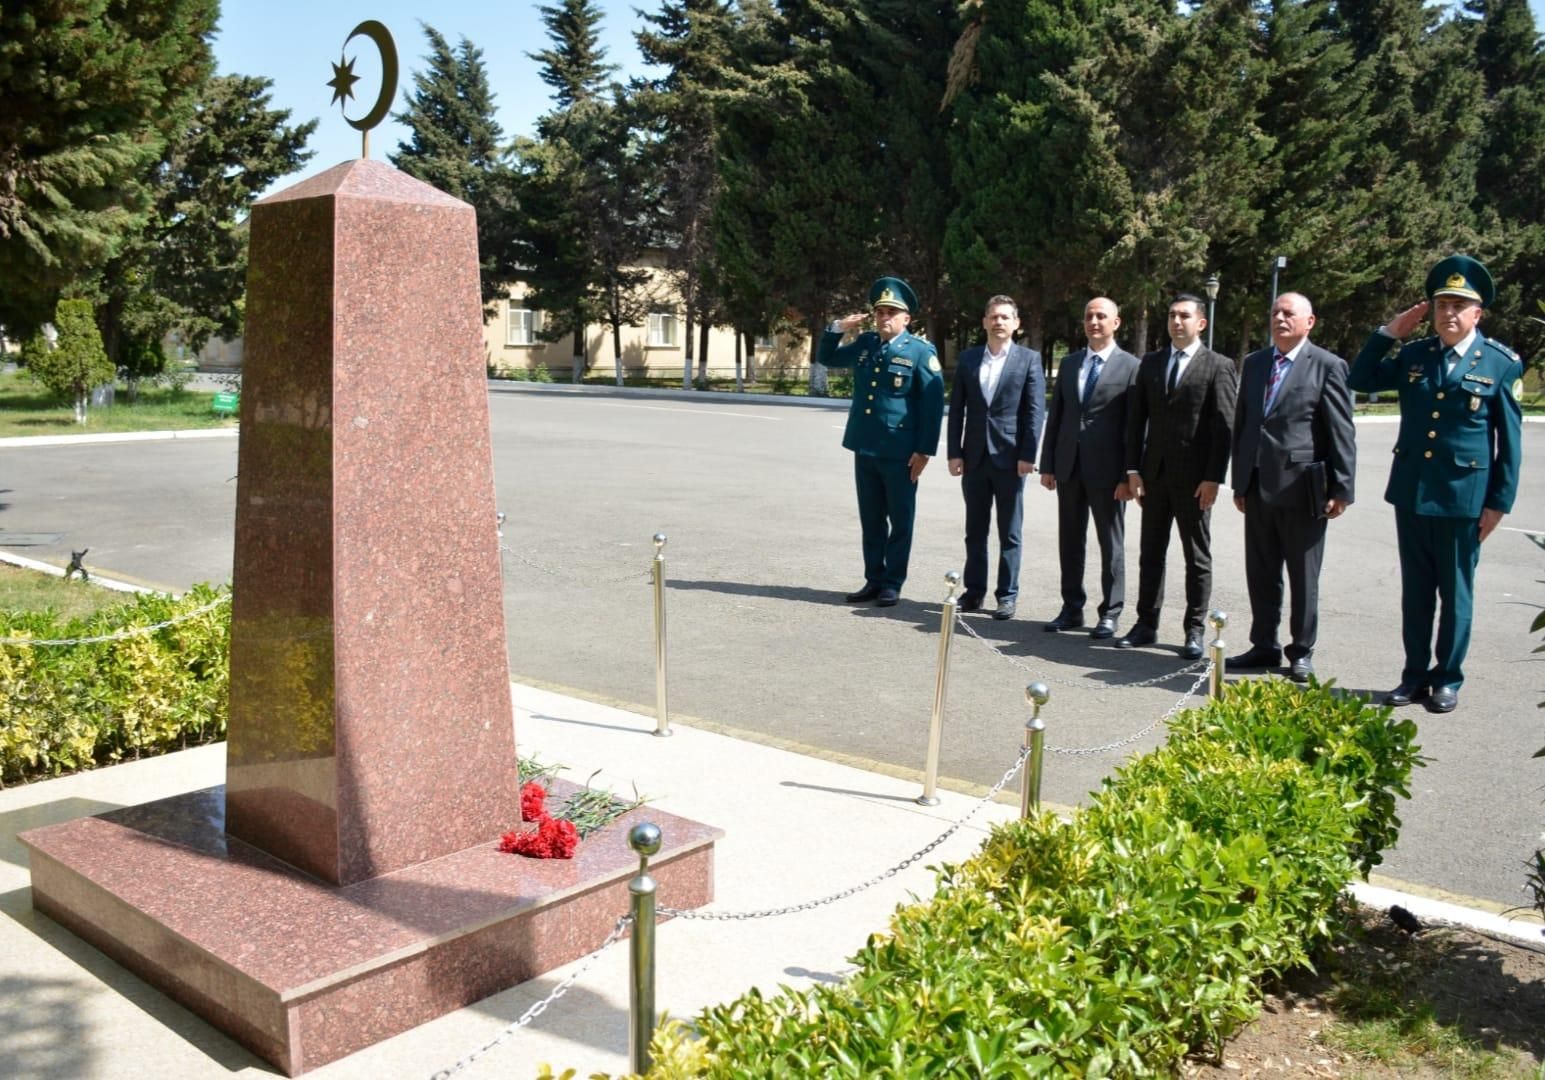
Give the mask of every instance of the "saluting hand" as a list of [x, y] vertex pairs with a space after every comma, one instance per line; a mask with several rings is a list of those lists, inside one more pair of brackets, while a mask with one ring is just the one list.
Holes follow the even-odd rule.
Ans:
[[1386, 334], [1398, 340], [1408, 337], [1423, 321], [1429, 309], [1429, 303], [1423, 300], [1398, 314], [1383, 328]]
[[868, 313], [862, 312], [856, 312], [838, 320], [838, 325], [844, 333], [850, 332], [861, 326], [868, 318]]

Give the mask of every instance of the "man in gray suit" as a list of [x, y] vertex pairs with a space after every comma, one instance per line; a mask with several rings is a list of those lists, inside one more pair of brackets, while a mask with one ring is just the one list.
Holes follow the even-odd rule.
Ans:
[[1171, 344], [1143, 356], [1129, 406], [1127, 480], [1118, 490], [1118, 498], [1136, 498], [1143, 508], [1140, 536], [1138, 620], [1116, 643], [1120, 649], [1154, 645], [1162, 602], [1171, 524], [1178, 532], [1185, 559], [1184, 659], [1200, 659], [1203, 653], [1203, 622], [1211, 591], [1210, 512], [1228, 468], [1238, 377], [1232, 360], [1207, 348], [1199, 339], [1207, 324], [1201, 298], [1183, 292], [1169, 305], [1167, 323]]
[[1044, 381], [1040, 353], [1012, 343], [1019, 324], [1018, 307], [1011, 297], [999, 295], [988, 300], [983, 320], [988, 343], [961, 352], [952, 387], [947, 424], [947, 455], [950, 475], [961, 477], [966, 511], [966, 554], [960, 610], [978, 611], [987, 588], [987, 540], [991, 515], [996, 507], [999, 547], [994, 618], [1006, 621], [1015, 614], [1021, 553], [1021, 530], [1024, 477], [1033, 473], [1045, 407]]
[[1062, 607], [1056, 617], [1043, 626], [1049, 633], [1084, 627], [1085, 558], [1089, 520], [1093, 518], [1100, 554], [1102, 592], [1097, 623], [1089, 637], [1099, 640], [1113, 638], [1124, 604], [1125, 570], [1124, 539], [1124, 503], [1114, 493], [1124, 479], [1128, 396], [1139, 370], [1139, 359], [1117, 346], [1114, 336], [1121, 323], [1118, 306], [1108, 298], [1096, 297], [1086, 305], [1083, 321], [1087, 347], [1062, 358], [1053, 390], [1040, 458], [1042, 487], [1057, 493]]
[[1277, 635], [1283, 607], [1283, 569], [1291, 590], [1287, 655], [1292, 680], [1306, 683], [1313, 672], [1312, 657], [1317, 635], [1318, 586], [1328, 521], [1340, 516], [1353, 500], [1355, 469], [1355, 435], [1346, 361], [1308, 341], [1315, 319], [1310, 301], [1299, 293], [1285, 293], [1274, 302], [1270, 316], [1274, 346], [1252, 353], [1244, 360], [1233, 428], [1232, 467], [1235, 507], [1245, 515], [1246, 578], [1251, 607], [1250, 649], [1228, 661], [1232, 668], [1275, 668], [1284, 654]]

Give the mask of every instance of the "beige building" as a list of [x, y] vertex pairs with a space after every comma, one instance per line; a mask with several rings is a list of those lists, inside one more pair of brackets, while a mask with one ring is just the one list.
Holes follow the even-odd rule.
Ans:
[[[483, 328], [489, 374], [522, 377], [524, 372], [544, 366], [555, 381], [568, 381], [571, 375], [573, 344], [572, 334], [552, 343], [540, 339], [546, 313], [526, 303], [527, 287], [522, 283], [511, 284], [507, 299], [497, 301]], [[685, 319], [679, 301], [660, 270], [655, 270], [655, 298], [643, 324], [624, 327], [620, 335], [624, 377], [682, 378], [685, 355]], [[808, 362], [808, 343], [801, 339], [768, 337], [757, 341], [753, 357], [741, 356], [747, 378], [763, 379], [801, 375]], [[585, 335], [589, 376], [611, 376], [614, 371], [614, 345], [610, 328], [602, 322], [588, 326]], [[713, 378], [733, 378], [735, 368], [735, 338], [729, 328], [713, 327], [709, 334], [708, 373]], [[695, 340], [693, 370], [695, 377], [701, 363]]]

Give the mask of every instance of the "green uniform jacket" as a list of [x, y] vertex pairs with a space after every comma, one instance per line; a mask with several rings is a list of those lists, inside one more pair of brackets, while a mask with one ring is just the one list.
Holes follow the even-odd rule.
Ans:
[[905, 332], [884, 343], [876, 332], [866, 332], [846, 346], [839, 345], [843, 334], [827, 329], [820, 343], [817, 360], [829, 368], [854, 368], [853, 395], [842, 445], [853, 452], [904, 461], [916, 452], [931, 457], [937, 453], [944, 407], [944, 386], [936, 351], [931, 343]]
[[1509, 513], [1516, 495], [1521, 457], [1521, 361], [1512, 350], [1477, 333], [1466, 355], [1459, 358], [1451, 374], [1444, 374], [1444, 345], [1436, 336], [1418, 340], [1396, 349], [1397, 341], [1380, 331], [1372, 334], [1351, 364], [1347, 385], [1357, 392], [1398, 391], [1402, 415], [1385, 500], [1419, 515], [1478, 518], [1483, 507]]

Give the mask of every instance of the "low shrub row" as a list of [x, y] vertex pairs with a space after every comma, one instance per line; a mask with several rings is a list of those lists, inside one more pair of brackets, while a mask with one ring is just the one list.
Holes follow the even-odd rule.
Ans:
[[1308, 963], [1313, 945], [1327, 934], [1338, 895], [1354, 874], [1367, 872], [1399, 832], [1395, 806], [1419, 760], [1413, 722], [1323, 689], [1278, 681], [1249, 681], [1171, 723], [1168, 744], [1128, 763], [1069, 821], [1048, 814], [1000, 826], [968, 862], [939, 870], [935, 896], [897, 909], [887, 932], [874, 935], [853, 960], [859, 970], [843, 984], [745, 996], [706, 1011], [693, 1026], [669, 1024], [656, 1034], [654, 1077], [929, 1077], [1136, 1076], [1173, 1072], [1184, 1054], [1215, 1047], [1258, 1012], [1263, 976]]
[[[0, 785], [77, 770], [213, 741], [224, 737], [228, 714], [230, 606], [224, 602], [206, 612], [158, 630], [110, 641], [59, 646], [0, 644]], [[146, 594], [83, 618], [63, 618], [52, 612], [0, 612], [0, 638], [53, 641], [104, 636], [170, 621], [216, 600], [226, 591], [200, 584], [179, 599]]]

